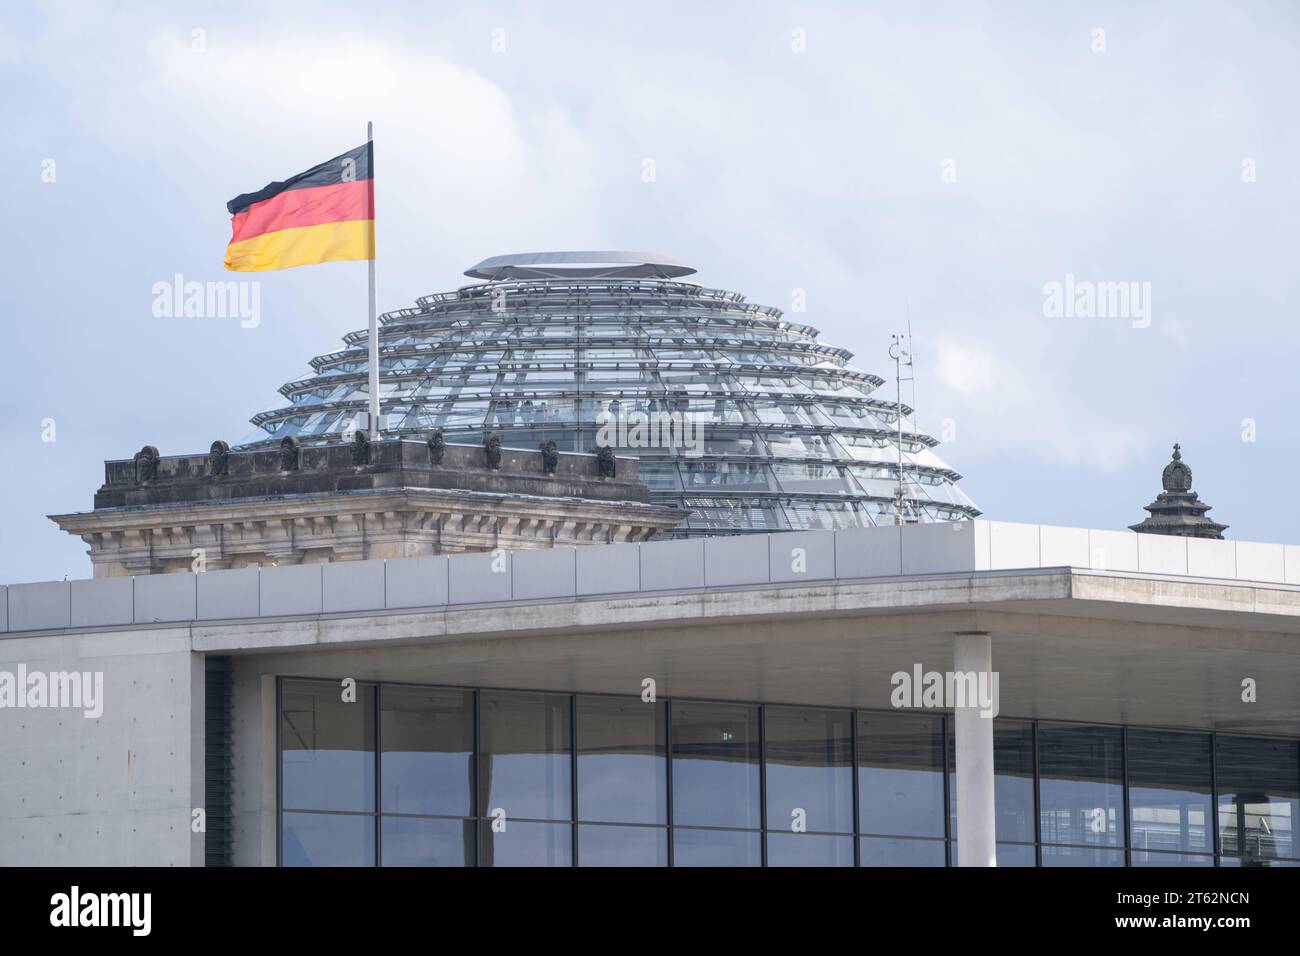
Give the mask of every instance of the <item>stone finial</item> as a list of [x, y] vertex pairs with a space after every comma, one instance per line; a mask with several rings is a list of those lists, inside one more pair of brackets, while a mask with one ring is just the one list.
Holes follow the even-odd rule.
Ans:
[[498, 470], [500, 466], [502, 455], [501, 441], [499, 437], [496, 433], [489, 433], [485, 438], [484, 445], [486, 464], [489, 470]]
[[541, 452], [543, 474], [552, 475], [556, 472], [559, 461], [559, 457], [555, 441], [553, 440], [548, 440], [538, 445]]
[[430, 464], [437, 466], [442, 464], [445, 452], [445, 440], [441, 429], [436, 429], [427, 440], [427, 445]]
[[1165, 468], [1162, 474], [1162, 482], [1165, 492], [1182, 493], [1189, 492], [1192, 484], [1192, 471], [1182, 460], [1180, 445], [1175, 443], [1173, 447], [1172, 460]]
[[363, 466], [370, 464], [371, 446], [367, 430], [357, 429], [354, 434], [352, 445], [352, 461], [355, 466]]
[[295, 471], [299, 469], [300, 463], [300, 442], [295, 436], [287, 436], [280, 443], [279, 449], [280, 459], [280, 466], [282, 471]]
[[224, 476], [228, 474], [229, 445], [220, 439], [211, 443], [208, 459], [208, 472], [210, 476], [215, 477]]
[[1153, 502], [1143, 507], [1150, 513], [1140, 523], [1130, 526], [1130, 530], [1143, 533], [1214, 539], [1221, 539], [1228, 526], [1214, 521], [1207, 516], [1210, 506], [1199, 500], [1199, 496], [1191, 490], [1192, 470], [1182, 459], [1180, 444], [1174, 444], [1171, 459], [1162, 472], [1162, 491]]
[[157, 480], [158, 476], [160, 456], [157, 447], [147, 445], [134, 455], [135, 475], [136, 481], [143, 482]]
[[607, 445], [602, 446], [598, 446], [596, 450], [598, 475], [602, 478], [612, 478], [616, 477], [616, 459], [612, 448]]

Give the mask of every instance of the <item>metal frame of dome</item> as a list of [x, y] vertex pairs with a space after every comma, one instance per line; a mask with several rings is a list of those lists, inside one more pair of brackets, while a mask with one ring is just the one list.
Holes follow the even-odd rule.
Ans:
[[678, 278], [694, 274], [697, 270], [671, 257], [653, 253], [621, 251], [582, 251], [578, 252], [534, 252], [490, 257], [465, 271], [465, 276], [490, 280], [544, 278]]
[[[899, 415], [902, 427], [905, 520], [932, 521], [975, 517], [981, 512], [956, 485], [961, 476], [933, 454], [936, 440], [913, 429], [910, 408], [872, 395], [884, 380], [847, 365], [852, 353], [818, 341], [818, 329], [786, 320], [779, 309], [748, 303], [743, 295], [656, 276], [557, 274], [560, 270], [589, 267], [593, 256], [605, 256], [608, 269], [663, 269], [673, 261], [634, 253], [548, 253], [486, 259], [467, 274], [537, 267], [548, 275], [498, 279], [416, 299], [416, 305], [380, 316], [380, 397], [390, 433], [418, 437], [440, 428], [448, 442], [482, 442], [485, 431], [497, 432], [504, 444], [531, 448], [553, 439], [561, 450], [592, 451], [601, 422], [637, 414], [674, 414], [699, 426], [703, 438], [694, 457], [677, 448], [616, 445], [617, 453], [635, 455], [654, 502], [684, 508], [692, 514], [673, 534], [690, 535], [863, 526], [894, 523], [900, 474]], [[313, 374], [280, 388], [290, 405], [253, 416], [258, 431], [245, 439], [244, 448], [295, 436], [305, 443], [337, 441], [368, 405], [365, 330], [344, 336], [345, 348], [311, 360]]]

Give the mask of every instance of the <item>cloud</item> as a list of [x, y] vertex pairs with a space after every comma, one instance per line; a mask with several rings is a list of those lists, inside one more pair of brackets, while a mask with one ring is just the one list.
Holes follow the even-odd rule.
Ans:
[[968, 440], [961, 447], [962, 452], [972, 451], [987, 461], [1034, 460], [1074, 470], [1115, 473], [1149, 456], [1152, 439], [1148, 429], [1131, 413], [1119, 413], [1107, 404], [1098, 402], [1094, 393], [1076, 395], [1067, 387], [1062, 387], [1055, 366], [1060, 343], [1017, 343], [1023, 350], [1019, 354], [1001, 355], [985, 342], [944, 337], [937, 345], [933, 379], [938, 386], [937, 407], [962, 410], [951, 415], [965, 436], [978, 435], [974, 450]]

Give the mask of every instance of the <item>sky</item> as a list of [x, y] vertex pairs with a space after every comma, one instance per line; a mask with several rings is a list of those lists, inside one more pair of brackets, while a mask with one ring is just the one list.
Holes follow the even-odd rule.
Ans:
[[[890, 379], [889, 335], [912, 324], [918, 427], [946, 441], [938, 450], [989, 519], [1120, 529], [1144, 517], [1176, 440], [1194, 474], [1194, 487], [1235, 539], [1300, 543], [1300, 514], [1284, 484], [1299, 471], [1296, 221], [1300, 221], [1300, 6], [1290, 2], [998, 3], [171, 3], [83, 0], [6, 4], [0, 14], [0, 142], [3, 148], [0, 308], [8, 345], [0, 400], [0, 583], [90, 577], [86, 547], [44, 516], [90, 509], [107, 459], [128, 458], [147, 443], [167, 454], [204, 453], [213, 440], [240, 441], [253, 413], [282, 404], [276, 390], [366, 322], [365, 264], [341, 263], [260, 274], [260, 319], [159, 317], [154, 308], [156, 282], [226, 280], [227, 200], [359, 145], [374, 121], [380, 311], [468, 283], [462, 271], [487, 256], [532, 250], [644, 248], [693, 264], [700, 282], [776, 307], [855, 354], [854, 366]], [[1132, 297], [1089, 310], [1087, 296], [1121, 282]], [[1053, 308], [1050, 291], [1068, 286], [1074, 308]]]

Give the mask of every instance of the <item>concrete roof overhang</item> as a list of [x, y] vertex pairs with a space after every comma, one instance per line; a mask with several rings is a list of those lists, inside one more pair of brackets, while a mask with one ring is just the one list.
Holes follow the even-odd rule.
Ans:
[[[636, 695], [644, 678], [654, 678], [658, 695], [844, 707], [889, 708], [892, 673], [952, 669], [954, 635], [972, 630], [991, 633], [1003, 716], [1211, 729], [1243, 733], [1300, 735], [1300, 587], [1058, 567], [690, 590], [440, 608], [191, 624], [194, 651], [255, 655], [262, 674]], [[1243, 680], [1256, 682], [1256, 702], [1243, 702]]]

